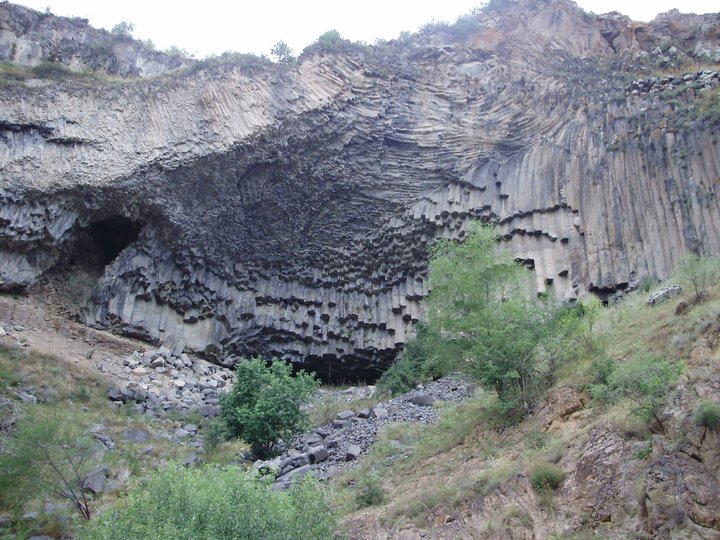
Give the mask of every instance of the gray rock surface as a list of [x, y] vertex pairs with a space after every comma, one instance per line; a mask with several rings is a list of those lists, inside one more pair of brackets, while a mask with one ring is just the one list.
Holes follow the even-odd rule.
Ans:
[[[667, 278], [685, 253], [720, 254], [720, 214], [715, 181], [720, 177], [718, 117], [699, 114], [703, 94], [718, 91], [717, 70], [679, 74], [676, 80], [648, 77], [646, 73], [678, 58], [711, 58], [720, 48], [717, 16], [671, 15], [644, 25], [613, 14], [591, 18], [570, 1], [519, 0], [478, 15], [468, 32], [429, 31], [368, 50], [348, 45], [341, 53], [311, 48], [294, 68], [253, 68], [241, 62], [203, 66], [162, 79], [104, 86], [46, 80], [31, 86], [21, 82], [0, 87], [0, 138], [0, 290], [23, 291], [80, 256], [100, 263], [85, 321], [160, 344], [171, 334], [190, 349], [229, 366], [244, 355], [280, 356], [303, 364], [327, 378], [374, 377], [397, 356], [422, 315], [427, 286], [427, 247], [440, 235], [463, 238], [472, 219], [495, 220], [502, 235], [502, 246], [535, 270], [537, 289], [568, 300], [590, 292], [609, 299], [637, 286], [643, 277]], [[59, 57], [67, 62], [63, 26], [90, 37], [85, 23], [24, 13], [3, 3], [7, 29], [0, 50], [39, 59], [51, 54], [42, 37], [57, 32]], [[21, 21], [31, 20], [41, 37], [29, 37]], [[116, 248], [105, 254], [100, 246], [110, 242]]]
[[[426, 405], [417, 405], [412, 402], [421, 396], [424, 403], [429, 396], [434, 400], [458, 402], [466, 398], [469, 381], [457, 374], [434, 382], [422, 389], [418, 389], [394, 398], [391, 402], [379, 404], [371, 410], [376, 411], [381, 410], [386, 412], [380, 415], [372, 414], [365, 418], [354, 416], [339, 426], [334, 422], [316, 429], [297, 438], [286, 453], [270, 461], [256, 463], [256, 469], [274, 473], [276, 477], [276, 487], [283, 489], [288, 486], [294, 476], [293, 471], [301, 468], [301, 475], [311, 471], [314, 476], [324, 479], [334, 475], [355, 461], [375, 442], [382, 427], [393, 422], [410, 422], [428, 424], [434, 423], [438, 418], [437, 408]], [[391, 414], [387, 413], [391, 408], [395, 411]]]

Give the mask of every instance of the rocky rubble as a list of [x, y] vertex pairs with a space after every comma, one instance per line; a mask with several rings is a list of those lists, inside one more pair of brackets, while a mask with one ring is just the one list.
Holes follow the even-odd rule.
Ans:
[[720, 85], [720, 75], [718, 71], [714, 70], [703, 70], [679, 76], [669, 75], [662, 77], [655, 77], [633, 80], [626, 90], [626, 94], [636, 95], [641, 95], [652, 94], [665, 91], [671, 91], [679, 88], [699, 90], [711, 89]]
[[119, 403], [135, 402], [134, 408], [139, 412], [146, 412], [151, 415], [164, 413], [169, 410], [196, 412], [206, 417], [215, 416], [219, 411], [219, 393], [232, 387], [234, 374], [231, 370], [188, 355], [184, 351], [185, 345], [183, 341], [176, 340], [170, 335], [159, 349], [146, 351], [142, 353], [136, 351], [123, 361], [123, 371], [125, 384], [111, 388], [108, 393], [108, 398]]
[[276, 477], [274, 485], [279, 489], [286, 489], [294, 479], [310, 473], [321, 479], [329, 478], [360, 457], [377, 439], [379, 433], [384, 426], [396, 422], [431, 424], [438, 419], [438, 409], [433, 406], [435, 401], [458, 402], [474, 393], [475, 387], [468, 379], [454, 374], [385, 402], [381, 402], [371, 408], [359, 410], [348, 410], [338, 413], [334, 421], [299, 437], [288, 451], [272, 460], [255, 462], [255, 468], [266, 474], [272, 474]]

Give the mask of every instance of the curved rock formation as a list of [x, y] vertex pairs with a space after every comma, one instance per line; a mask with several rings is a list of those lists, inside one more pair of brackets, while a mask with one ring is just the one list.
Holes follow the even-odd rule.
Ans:
[[[448, 26], [436, 25], [409, 39], [366, 48], [345, 42], [331, 52], [319, 44], [308, 49], [293, 69], [229, 64], [202, 65], [158, 78], [104, 86], [77, 81], [21, 83], [0, 87], [0, 290], [25, 290], [52, 269], [92, 257], [103, 271], [91, 298], [88, 322], [157, 341], [172, 333], [194, 349], [229, 364], [242, 355], [278, 355], [302, 363], [328, 378], [373, 377], [397, 355], [422, 312], [422, 299], [427, 293], [427, 247], [438, 234], [462, 237], [471, 218], [497, 221], [505, 248], [535, 269], [538, 289], [568, 300], [591, 291], [606, 298], [638, 285], [642, 278], [665, 278], [686, 252], [720, 254], [720, 207], [714, 193], [720, 179], [719, 104], [720, 16], [667, 14], [646, 25], [615, 14], [593, 17], [566, 0], [496, 0], [483, 12]], [[675, 75], [652, 77], [657, 69]], [[692, 60], [706, 69], [686, 68]]]

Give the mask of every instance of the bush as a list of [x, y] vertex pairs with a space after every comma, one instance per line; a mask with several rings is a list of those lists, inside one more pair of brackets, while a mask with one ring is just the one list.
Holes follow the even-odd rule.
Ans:
[[356, 489], [355, 501], [358, 508], [363, 508], [382, 504], [385, 500], [386, 494], [382, 484], [381, 478], [377, 475], [373, 473], [369, 473], [358, 482]]
[[709, 428], [716, 428], [720, 427], [720, 405], [709, 401], [704, 401], [696, 409], [693, 417], [696, 424]]
[[558, 466], [551, 463], [547, 463], [543, 462], [538, 464], [533, 467], [530, 473], [530, 480], [535, 490], [540, 493], [543, 492], [553, 491], [558, 488], [566, 476], [563, 470]]
[[293, 376], [291, 365], [276, 358], [269, 367], [261, 359], [253, 359], [239, 362], [236, 369], [236, 382], [232, 389], [221, 398], [221, 418], [227, 427], [230, 436], [240, 437], [251, 446], [253, 453], [260, 457], [265, 457], [272, 452], [277, 440], [281, 439], [287, 443], [294, 435], [301, 432], [308, 424], [307, 414], [301, 410], [301, 405], [317, 387], [318, 383], [312, 375], [302, 371]]
[[27, 407], [26, 413], [18, 422], [13, 436], [3, 443], [4, 450], [0, 455], [0, 507], [19, 511], [25, 502], [40, 494], [50, 494], [67, 499], [84, 519], [90, 519], [90, 506], [84, 490], [83, 480], [93, 467], [94, 453], [91, 440], [57, 410], [36, 405]]
[[720, 258], [714, 257], [703, 257], [695, 255], [684, 257], [679, 267], [679, 271], [683, 280], [693, 288], [696, 302], [702, 300], [705, 295], [708, 288], [716, 283], [720, 280]]
[[238, 468], [224, 470], [214, 467], [186, 469], [174, 464], [162, 471], [155, 473], [146, 483], [130, 493], [127, 499], [81, 530], [79, 538], [87, 540], [117, 540], [153, 538], [159, 540], [192, 540], [202, 538], [243, 540], [266, 539], [305, 539], [332, 538], [335, 528], [335, 519], [326, 496], [316, 480], [306, 477], [286, 492], [273, 491], [267, 483], [249, 476]]
[[671, 385], [677, 380], [684, 367], [680, 364], [671, 362], [661, 356], [646, 352], [637, 354], [630, 361], [618, 362], [614, 370], [609, 376], [608, 385], [612, 390], [634, 402], [637, 406], [633, 412], [648, 422], [654, 419], [658, 424], [662, 431], [666, 431], [664, 425], [657, 413], [658, 408], [664, 401]]
[[[406, 345], [401, 357], [392, 364], [382, 375], [376, 384], [380, 392], [387, 391], [394, 395], [411, 390], [420, 382], [433, 375], [437, 375], [438, 367], [434, 362], [432, 367], [430, 359], [434, 352], [435, 340], [440, 337], [431, 330], [427, 324], [420, 322], [415, 328], [416, 334]], [[446, 374], [442, 372], [439, 376]]]

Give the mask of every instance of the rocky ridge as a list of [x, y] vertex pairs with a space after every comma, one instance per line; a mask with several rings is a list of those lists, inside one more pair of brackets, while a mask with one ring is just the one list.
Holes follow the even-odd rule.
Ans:
[[[502, 0], [472, 18], [466, 30], [441, 27], [369, 49], [346, 43], [336, 51], [312, 47], [293, 69], [268, 68], [252, 71], [239, 63], [209, 66], [158, 79], [97, 88], [69, 83], [3, 87], [0, 92], [0, 262], [0, 290], [31, 291], [44, 276], [89, 267], [97, 278], [84, 321], [160, 344], [171, 334], [212, 361], [231, 365], [242, 355], [279, 356], [303, 364], [327, 379], [372, 378], [395, 358], [423, 313], [422, 299], [427, 293], [427, 248], [439, 234], [461, 238], [473, 218], [497, 222], [505, 248], [535, 271], [537, 288], [568, 300], [590, 292], [609, 298], [636, 287], [644, 279], [665, 279], [685, 253], [720, 254], [720, 207], [714, 193], [720, 173], [716, 69], [682, 72], [691, 61], [714, 65], [720, 47], [718, 15], [682, 15], [673, 11], [646, 25], [615, 14], [591, 16], [565, 0]], [[653, 70], [668, 68], [679, 74], [647, 83]]]
[[157, 75], [185, 66], [187, 61], [174, 55], [152, 50], [145, 44], [127, 35], [115, 34], [91, 27], [88, 20], [79, 17], [69, 18], [56, 16], [48, 11], [43, 13], [3, 1], [0, 5], [0, 60], [21, 66], [32, 67], [50, 63], [60, 64], [76, 72], [93, 71], [119, 77], [144, 77]]

